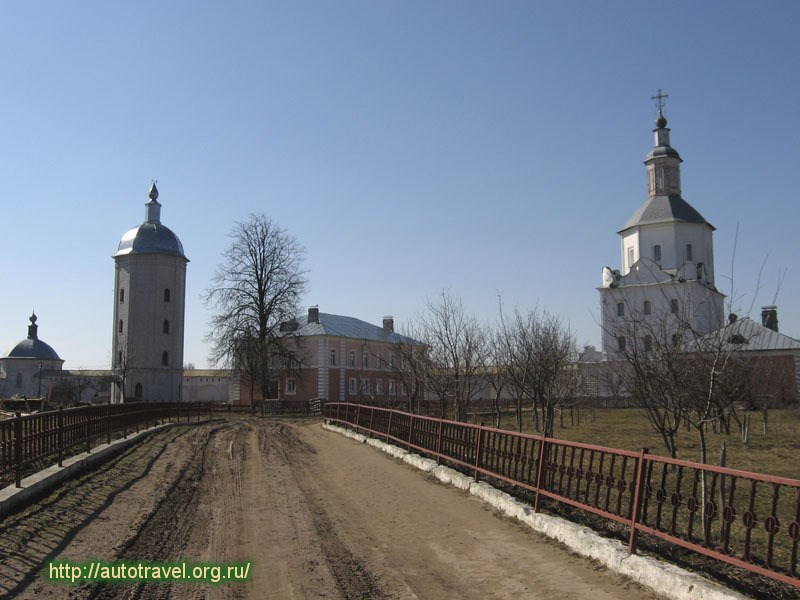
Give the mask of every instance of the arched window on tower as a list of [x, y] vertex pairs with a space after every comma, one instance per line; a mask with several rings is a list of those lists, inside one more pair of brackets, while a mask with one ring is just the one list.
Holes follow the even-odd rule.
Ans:
[[168, 352], [164, 351], [162, 354], [162, 366], [169, 366], [169, 356]]
[[662, 248], [660, 244], [656, 244], [653, 248], [653, 258], [655, 262], [660, 263], [662, 259]]
[[120, 319], [118, 323], [118, 333], [123, 333], [123, 320]]
[[124, 303], [124, 288], [121, 288], [119, 292], [119, 301], [120, 303]]
[[163, 323], [163, 333], [165, 334], [169, 334], [170, 327], [169, 320], [164, 320]]
[[141, 383], [137, 383], [135, 386], [135, 390], [134, 394], [136, 399], [141, 399], [143, 395], [143, 388]]
[[17, 373], [16, 380], [16, 387], [22, 387], [22, 375], [21, 373]]
[[120, 349], [120, 351], [118, 351], [117, 361], [117, 365], [118, 367], [122, 367], [123, 365], [123, 353]]
[[163, 296], [164, 302], [170, 302], [170, 289], [165, 287]]

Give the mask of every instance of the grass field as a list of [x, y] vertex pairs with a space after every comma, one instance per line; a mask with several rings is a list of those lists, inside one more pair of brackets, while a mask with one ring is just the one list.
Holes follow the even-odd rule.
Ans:
[[[707, 432], [708, 463], [719, 465], [722, 442], [727, 446], [727, 467], [760, 473], [800, 479], [800, 406], [789, 409], [771, 409], [768, 414], [766, 435], [764, 431], [764, 420], [761, 412], [739, 413], [740, 420], [750, 414], [750, 432], [748, 446], [744, 445], [738, 426], [732, 421], [730, 434]], [[647, 447], [652, 454], [668, 456], [665, 445], [641, 411], [632, 408], [598, 409], [578, 408], [564, 411], [564, 427], [561, 426], [557, 414], [554, 437], [562, 439], [634, 451]], [[687, 431], [683, 428], [677, 435], [678, 458], [700, 462], [700, 443], [696, 430]], [[527, 411], [523, 416], [525, 433], [535, 433], [531, 414]], [[501, 428], [516, 429], [514, 415], [505, 415], [501, 421]], [[492, 417], [484, 416], [483, 421], [486, 425], [492, 424]]]

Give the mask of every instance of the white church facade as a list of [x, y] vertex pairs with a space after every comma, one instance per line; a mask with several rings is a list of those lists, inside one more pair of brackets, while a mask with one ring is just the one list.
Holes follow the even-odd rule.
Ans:
[[646, 157], [648, 181], [648, 199], [637, 209], [619, 232], [621, 239], [621, 270], [603, 267], [602, 284], [600, 288], [602, 341], [603, 351], [609, 360], [615, 360], [633, 348], [648, 351], [654, 344], [679, 344], [718, 329], [724, 324], [724, 297], [715, 286], [713, 243], [713, 226], [691, 205], [682, 196], [680, 174], [681, 155], [670, 145], [670, 132], [660, 104], [655, 133], [655, 146]]

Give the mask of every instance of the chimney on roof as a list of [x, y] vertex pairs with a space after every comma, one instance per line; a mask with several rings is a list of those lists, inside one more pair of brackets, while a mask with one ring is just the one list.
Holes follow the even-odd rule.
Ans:
[[308, 324], [315, 323], [319, 323], [319, 309], [318, 305], [313, 305], [308, 308]]
[[383, 323], [383, 329], [388, 332], [393, 332], [394, 330], [394, 321], [392, 316], [385, 316], [384, 315], [382, 325]]
[[730, 313], [728, 318], [729, 324], [731, 324], [735, 323], [738, 319], [738, 315], [737, 315], [734, 313]]
[[778, 333], [778, 323], [777, 306], [763, 306], [761, 314], [763, 326], [772, 330]]

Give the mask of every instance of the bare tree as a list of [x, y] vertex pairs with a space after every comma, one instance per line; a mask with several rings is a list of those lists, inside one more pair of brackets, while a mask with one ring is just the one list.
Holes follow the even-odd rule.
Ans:
[[462, 304], [448, 292], [443, 291], [436, 300], [428, 300], [426, 304], [427, 312], [419, 319], [419, 330], [427, 347], [427, 363], [426, 383], [439, 398], [441, 413], [444, 418], [447, 402], [451, 402], [453, 417], [457, 420], [466, 421], [468, 403], [482, 386], [483, 371], [486, 363], [486, 342], [483, 329], [475, 318], [466, 314]]
[[386, 360], [384, 367], [388, 369], [396, 394], [402, 399], [403, 391], [407, 392], [406, 399], [406, 411], [411, 412], [421, 413], [426, 379], [429, 368], [429, 364], [426, 346], [418, 340], [422, 338], [422, 333], [412, 327], [404, 330], [402, 334], [392, 346], [392, 354]]
[[306, 287], [305, 272], [302, 267], [305, 252], [296, 239], [263, 214], [252, 214], [247, 221], [236, 223], [229, 236], [233, 240], [223, 254], [223, 262], [218, 266], [211, 285], [205, 293], [205, 304], [214, 311], [207, 337], [212, 346], [210, 360], [216, 364], [223, 364], [244, 376], [250, 383], [251, 387], [259, 390], [262, 398], [270, 398], [277, 390], [276, 383], [292, 352], [289, 333], [290, 324], [281, 331], [281, 324], [294, 323], [299, 300]]
[[558, 317], [538, 308], [524, 315], [516, 309], [511, 320], [504, 315], [501, 307], [499, 342], [502, 364], [508, 382], [516, 394], [517, 424], [520, 431], [522, 426], [522, 405], [525, 400], [531, 405], [535, 428], [547, 435], [553, 435], [555, 411], [576, 394], [578, 374], [575, 364], [577, 357], [577, 348], [574, 336], [569, 328], [564, 325]]
[[642, 316], [632, 309], [624, 324], [617, 326], [618, 345], [617, 352], [621, 358], [620, 368], [616, 371], [623, 377], [623, 385], [634, 398], [674, 459], [678, 454], [676, 434], [681, 425], [687, 425], [698, 434], [701, 462], [707, 462], [707, 427], [729, 431], [729, 419], [734, 413], [736, 403], [746, 398], [750, 393], [749, 367], [741, 352], [744, 340], [738, 339], [727, 326], [705, 334], [695, 330], [691, 302], [681, 303], [684, 308]]
[[[507, 358], [505, 339], [502, 331], [491, 331], [487, 329], [485, 334], [487, 341], [487, 364], [485, 370], [485, 377], [493, 392], [494, 424], [495, 427], [500, 427], [501, 412], [500, 401], [503, 392], [508, 386], [509, 380], [505, 366]], [[521, 424], [519, 418], [520, 408], [518, 404], [518, 425]]]
[[118, 341], [118, 348], [116, 354], [112, 356], [112, 402], [124, 403], [128, 398], [128, 381], [137, 367], [137, 358], [131, 350], [129, 345], [124, 343], [124, 340], [121, 335]]

